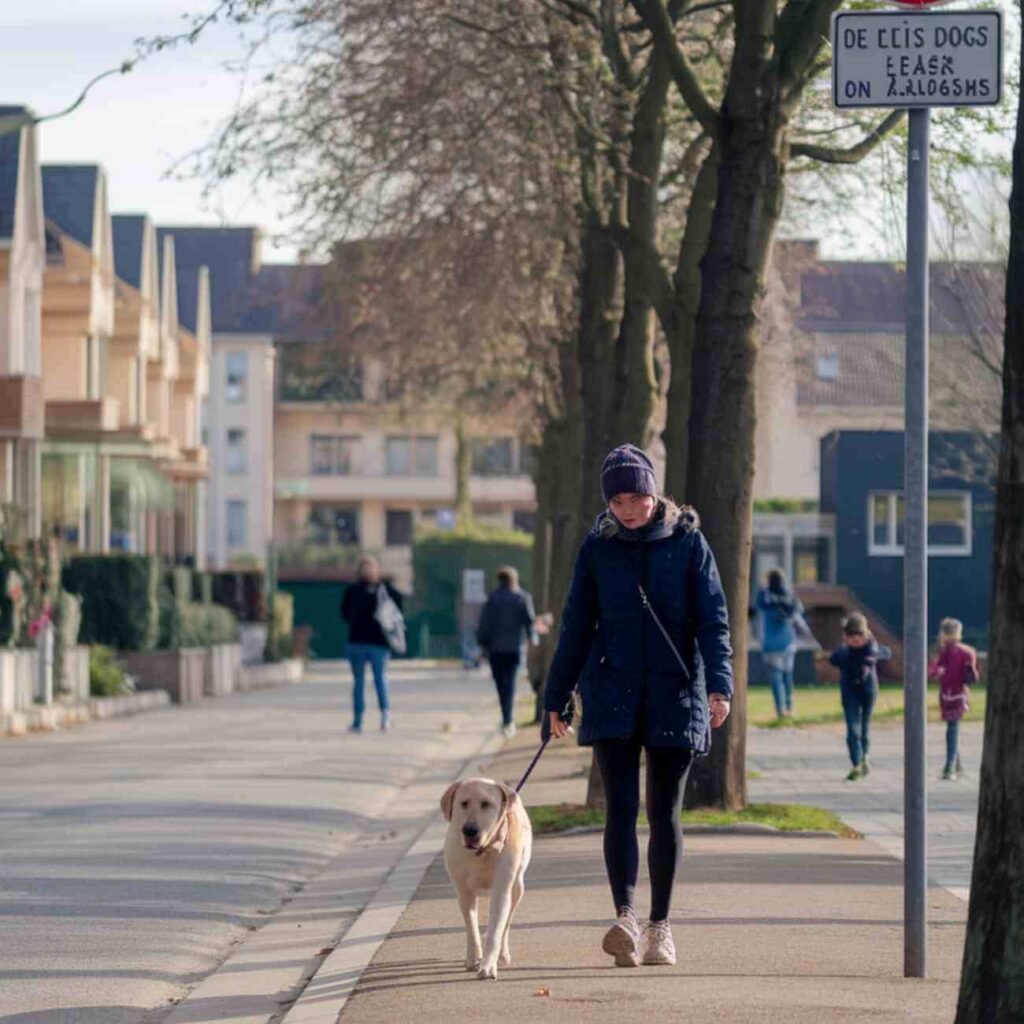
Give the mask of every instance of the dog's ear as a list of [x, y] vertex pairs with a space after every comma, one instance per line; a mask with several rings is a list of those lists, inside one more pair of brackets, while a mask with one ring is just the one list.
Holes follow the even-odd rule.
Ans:
[[502, 794], [502, 808], [503, 812], [509, 812], [514, 809], [516, 803], [519, 799], [518, 793], [510, 786], [502, 782], [496, 783]]
[[441, 798], [440, 804], [444, 819], [451, 822], [452, 817], [454, 800], [457, 791], [461, 783], [458, 781], [449, 786]]

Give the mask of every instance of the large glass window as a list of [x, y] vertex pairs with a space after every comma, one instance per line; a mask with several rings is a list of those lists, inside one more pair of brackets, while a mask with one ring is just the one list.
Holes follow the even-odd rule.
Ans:
[[385, 441], [385, 465], [387, 475], [399, 475], [434, 476], [438, 475], [438, 438], [433, 436], [388, 436]]
[[227, 544], [230, 549], [238, 549], [246, 546], [247, 538], [247, 504], [244, 500], [232, 499], [227, 502], [226, 514]]
[[226, 469], [229, 474], [236, 475], [244, 474], [247, 470], [247, 457], [246, 434], [245, 430], [240, 428], [229, 428], [226, 433]]
[[345, 506], [317, 505], [311, 509], [308, 522], [309, 530], [309, 538], [312, 543], [320, 545], [359, 545], [359, 511], [357, 507]]
[[[928, 554], [933, 555], [970, 555], [972, 551], [972, 495], [966, 491], [933, 492], [928, 498]], [[869, 496], [868, 549], [870, 555], [902, 555], [904, 551], [904, 496], [898, 492], [876, 492]]]
[[390, 547], [403, 547], [412, 545], [413, 539], [413, 516], [412, 511], [388, 509], [386, 513], [386, 545]]
[[514, 439], [509, 437], [499, 438], [474, 439], [472, 443], [472, 471], [475, 476], [510, 476], [515, 472], [514, 463]]
[[246, 401], [249, 363], [247, 351], [235, 351], [226, 353], [226, 366], [225, 389], [227, 401], [231, 403], [240, 403]]
[[356, 436], [312, 435], [310, 439], [310, 465], [312, 475], [348, 475], [359, 472], [357, 456], [360, 438]]

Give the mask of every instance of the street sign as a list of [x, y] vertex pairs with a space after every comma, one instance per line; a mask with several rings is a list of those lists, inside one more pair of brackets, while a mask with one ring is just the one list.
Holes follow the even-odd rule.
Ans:
[[896, 108], [997, 105], [1000, 101], [1002, 81], [1002, 15], [1000, 11], [936, 12], [919, 10], [912, 13], [883, 11], [835, 13], [832, 25], [833, 70], [833, 101], [837, 108]]

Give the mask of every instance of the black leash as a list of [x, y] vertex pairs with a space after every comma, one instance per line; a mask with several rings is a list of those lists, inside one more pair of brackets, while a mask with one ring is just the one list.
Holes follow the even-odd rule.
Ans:
[[550, 736], [543, 740], [539, 748], [519, 782], [515, 788], [516, 793], [519, 793], [529, 778], [549, 743], [551, 739]]

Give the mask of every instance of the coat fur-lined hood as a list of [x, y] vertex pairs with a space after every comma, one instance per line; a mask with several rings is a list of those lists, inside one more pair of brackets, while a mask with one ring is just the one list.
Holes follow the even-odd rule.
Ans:
[[678, 532], [689, 532], [700, 528], [699, 515], [693, 507], [688, 505], [680, 506], [668, 498], [661, 498], [651, 523], [637, 530], [626, 530], [608, 509], [600, 513], [591, 533], [605, 540], [617, 538], [640, 541], [650, 539], [656, 539]]

